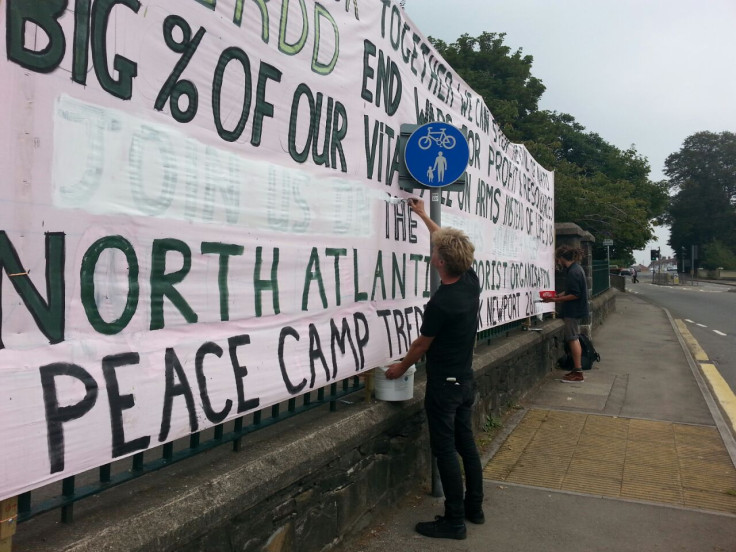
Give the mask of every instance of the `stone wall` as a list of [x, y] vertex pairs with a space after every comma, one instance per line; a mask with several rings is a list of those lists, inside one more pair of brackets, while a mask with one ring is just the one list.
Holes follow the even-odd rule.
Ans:
[[697, 278], [721, 280], [719, 279], [728, 280], [736, 280], [736, 270], [729, 270], [721, 269], [709, 270], [700, 268], [697, 272]]
[[[620, 291], [625, 292], [626, 290], [626, 278], [617, 274], [610, 274], [610, 282], [611, 286]], [[641, 275], [639, 275], [639, 279], [641, 279]]]

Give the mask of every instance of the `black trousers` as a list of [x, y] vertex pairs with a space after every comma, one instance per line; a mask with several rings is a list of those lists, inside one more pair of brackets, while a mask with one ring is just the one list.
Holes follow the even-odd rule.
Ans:
[[[472, 407], [475, 397], [475, 383], [471, 380], [457, 383], [441, 381], [428, 381], [425, 402], [431, 449], [437, 460], [437, 465], [445, 496], [445, 517], [452, 521], [463, 522], [466, 510], [477, 511], [482, 507], [483, 495], [482, 467], [472, 430]], [[463, 482], [458, 456], [462, 458], [465, 475], [465, 486]]]

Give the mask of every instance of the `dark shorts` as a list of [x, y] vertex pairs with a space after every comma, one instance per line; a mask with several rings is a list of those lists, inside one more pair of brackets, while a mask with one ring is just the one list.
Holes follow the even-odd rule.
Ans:
[[564, 340], [567, 342], [577, 340], [580, 333], [580, 319], [574, 318], [564, 318]]

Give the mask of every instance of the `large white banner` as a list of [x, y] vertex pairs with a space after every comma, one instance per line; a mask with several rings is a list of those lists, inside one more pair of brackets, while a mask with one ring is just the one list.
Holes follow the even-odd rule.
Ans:
[[0, 311], [0, 499], [164, 443], [400, 358], [417, 336], [429, 293], [429, 241], [425, 226], [397, 198], [410, 196], [398, 187], [400, 125], [444, 120], [461, 129], [471, 147], [465, 189], [442, 194], [442, 224], [463, 228], [476, 245], [476, 269], [482, 280], [481, 330], [553, 309], [534, 303], [540, 289], [553, 287], [553, 175], [537, 164], [524, 147], [507, 142], [481, 98], [443, 60], [397, 4], [377, 0], [341, 0], [323, 3], [306, 0], [5, 0], [0, 17]]

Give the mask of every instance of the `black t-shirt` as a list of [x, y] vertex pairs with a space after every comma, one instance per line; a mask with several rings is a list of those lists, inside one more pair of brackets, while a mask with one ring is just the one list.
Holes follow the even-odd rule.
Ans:
[[566, 271], [565, 288], [565, 293], [578, 297], [577, 300], [562, 302], [561, 313], [562, 318], [575, 318], [579, 319], [588, 316], [588, 298], [586, 277], [583, 268], [577, 263], [572, 263]]
[[429, 381], [453, 376], [460, 380], [472, 378], [472, 360], [478, 321], [480, 287], [477, 275], [471, 268], [455, 283], [447, 285], [441, 284], [426, 306], [422, 325], [420, 331], [423, 336], [434, 338], [427, 354], [427, 372]]

